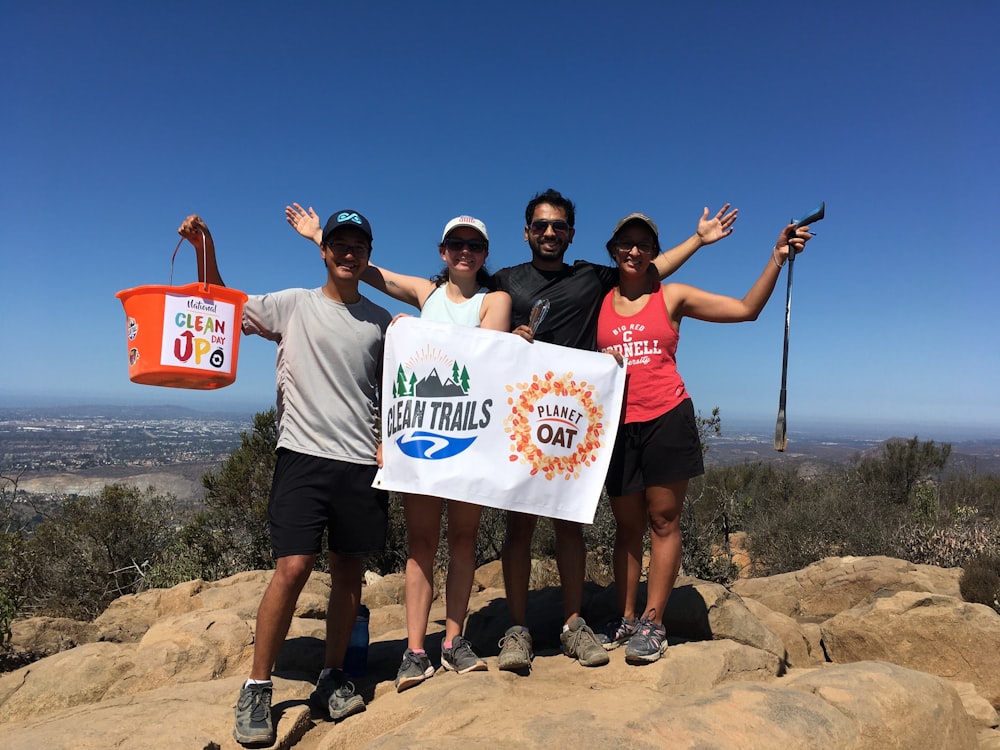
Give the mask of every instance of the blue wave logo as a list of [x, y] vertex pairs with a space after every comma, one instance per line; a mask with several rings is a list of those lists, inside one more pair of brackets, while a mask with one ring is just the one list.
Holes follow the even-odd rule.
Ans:
[[436, 460], [452, 457], [464, 451], [476, 440], [476, 436], [465, 438], [449, 437], [425, 431], [415, 431], [409, 435], [400, 436], [395, 443], [406, 456], [417, 459]]
[[346, 212], [341, 212], [337, 217], [338, 222], [345, 222], [349, 221], [359, 225], [361, 225], [362, 221], [358, 214], [353, 212], [350, 213]]

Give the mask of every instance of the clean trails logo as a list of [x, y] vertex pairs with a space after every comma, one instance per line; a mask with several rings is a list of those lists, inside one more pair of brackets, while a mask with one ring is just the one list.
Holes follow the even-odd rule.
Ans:
[[486, 399], [481, 402], [469, 397], [471, 376], [466, 367], [436, 348], [426, 346], [398, 367], [392, 393], [393, 400], [386, 415], [386, 439], [392, 440], [406, 456], [417, 459], [438, 460], [458, 455], [470, 447], [477, 437], [477, 432], [487, 427], [491, 421], [492, 399]]

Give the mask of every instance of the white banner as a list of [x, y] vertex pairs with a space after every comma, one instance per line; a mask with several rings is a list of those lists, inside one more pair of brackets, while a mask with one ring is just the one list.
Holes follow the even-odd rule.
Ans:
[[431, 322], [406, 316], [390, 326], [386, 337], [382, 398], [383, 467], [373, 485], [388, 490], [423, 494], [592, 524], [607, 471], [620, 416], [626, 373], [611, 356], [538, 342], [530, 343], [513, 334]]

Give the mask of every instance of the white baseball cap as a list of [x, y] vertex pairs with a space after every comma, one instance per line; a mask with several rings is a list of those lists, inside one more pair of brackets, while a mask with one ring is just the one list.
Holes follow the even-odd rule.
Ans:
[[486, 226], [480, 219], [465, 215], [452, 218], [446, 225], [442, 234], [441, 243], [445, 240], [451, 231], [459, 227], [469, 227], [479, 232], [488, 243], [489, 240]]

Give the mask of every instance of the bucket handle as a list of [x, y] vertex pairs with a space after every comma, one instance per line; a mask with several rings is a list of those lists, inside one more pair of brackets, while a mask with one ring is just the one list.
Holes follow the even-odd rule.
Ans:
[[[198, 281], [202, 283], [203, 287], [203, 291], [207, 293], [209, 285], [205, 278], [205, 272], [208, 268], [207, 251], [208, 243], [204, 230], [200, 230], [203, 238], [203, 263], [199, 271], [199, 276]], [[173, 286], [172, 280], [176, 255], [180, 247], [184, 240], [183, 236], [178, 242], [172, 255], [169, 281], [169, 285]]]

